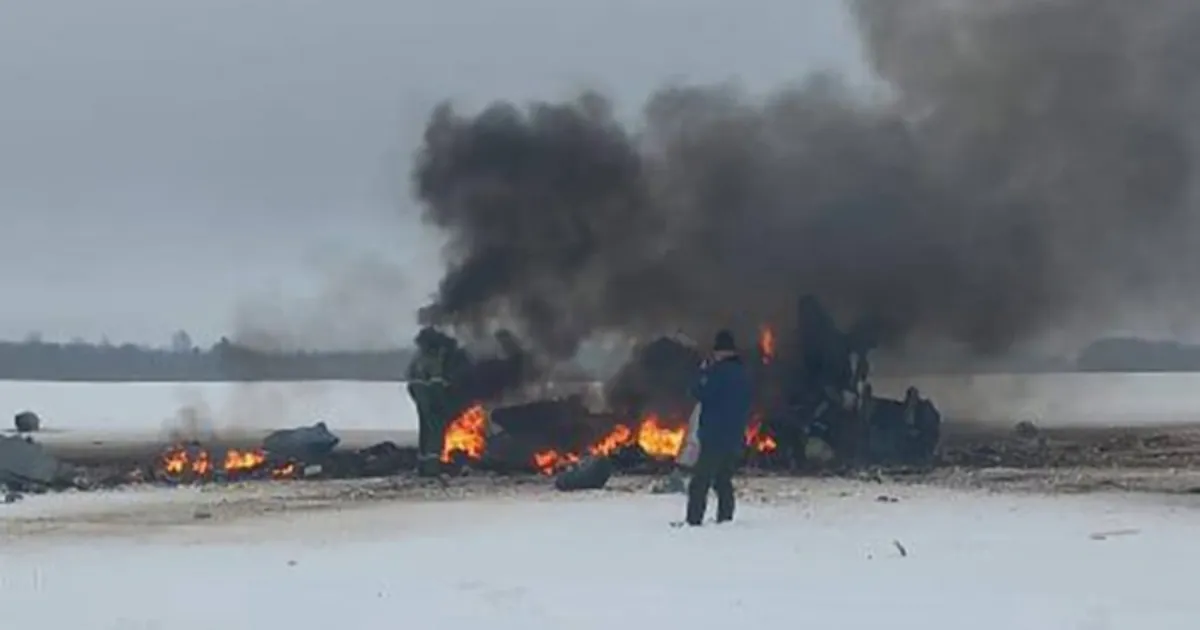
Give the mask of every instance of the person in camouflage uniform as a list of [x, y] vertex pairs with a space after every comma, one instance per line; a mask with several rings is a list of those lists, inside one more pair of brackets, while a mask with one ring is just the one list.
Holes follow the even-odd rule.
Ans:
[[437, 469], [446, 428], [457, 410], [452, 384], [452, 367], [456, 346], [453, 339], [431, 328], [423, 328], [416, 337], [417, 354], [410, 363], [407, 374], [407, 390], [417, 409], [418, 417], [418, 446], [419, 468], [422, 474], [432, 474]]

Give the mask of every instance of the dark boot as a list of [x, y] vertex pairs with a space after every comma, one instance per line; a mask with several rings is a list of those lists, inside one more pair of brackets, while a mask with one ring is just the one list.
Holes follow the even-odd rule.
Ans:
[[730, 456], [719, 463], [713, 475], [713, 487], [718, 497], [717, 514], [716, 522], [721, 523], [733, 520], [735, 508], [735, 496], [732, 479], [736, 461], [735, 456]]
[[735, 500], [732, 488], [731, 486], [727, 492], [718, 489], [718, 504], [716, 522], [721, 523], [728, 522], [733, 520], [735, 509]]

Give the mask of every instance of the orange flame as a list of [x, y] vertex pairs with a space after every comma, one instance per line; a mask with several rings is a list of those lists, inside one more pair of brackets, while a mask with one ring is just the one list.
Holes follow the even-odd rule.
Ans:
[[[625, 424], [619, 424], [603, 437], [587, 449], [590, 454], [600, 456], [609, 455], [621, 448], [631, 443], [634, 433]], [[534, 453], [534, 467], [543, 474], [552, 474], [556, 471], [580, 461], [580, 455], [573, 453], [563, 453], [551, 449]]]
[[295, 476], [297, 472], [297, 466], [293, 463], [288, 463], [272, 470], [272, 476], [278, 479], [286, 479]]
[[[159, 467], [162, 472], [173, 477], [187, 476], [201, 478], [208, 477], [218, 472], [233, 473], [253, 472], [265, 467], [267, 463], [266, 454], [260, 450], [246, 450], [228, 449], [218, 464], [208, 450], [196, 447], [180, 445], [172, 447], [161, 456]], [[286, 463], [270, 471], [275, 478], [285, 478], [294, 475], [296, 468], [293, 463]]]
[[265, 454], [259, 451], [248, 451], [228, 450], [225, 455], [223, 467], [225, 471], [248, 470], [256, 468], [264, 464], [266, 460]]
[[745, 437], [747, 447], [758, 453], [769, 453], [776, 450], [777, 444], [774, 438], [762, 432], [762, 426], [761, 419], [755, 414], [746, 430]]
[[172, 475], [177, 475], [181, 473], [186, 469], [188, 461], [186, 453], [180, 452], [169, 451], [162, 456], [161, 468], [165, 472]]
[[656, 414], [651, 414], [640, 423], [637, 434], [637, 443], [649, 457], [663, 459], [676, 457], [681, 453], [686, 433], [686, 423], [676, 428], [666, 427]]
[[556, 471], [579, 461], [579, 456], [572, 453], [562, 453], [552, 450], [540, 451], [534, 455], [534, 465], [539, 472], [547, 475], [552, 474]]
[[619, 424], [607, 435], [589, 448], [589, 452], [594, 455], [602, 456], [611, 454], [620, 448], [629, 444], [634, 433], [624, 424]]
[[[651, 413], [644, 417], [635, 431], [623, 424], [616, 425], [610, 432], [587, 449], [587, 453], [600, 456], [609, 455], [622, 448], [637, 444], [648, 457], [660, 460], [669, 460], [678, 457], [682, 450], [686, 436], [686, 424], [681, 421], [677, 425], [664, 421], [658, 414]], [[540, 473], [549, 475], [581, 460], [578, 453], [561, 452], [549, 449], [536, 453], [533, 457], [533, 465]], [[756, 413], [745, 431], [746, 447], [758, 453], [770, 453], [777, 449], [775, 438], [763, 433], [761, 419]]]
[[[669, 426], [656, 414], [649, 414], [633, 429], [624, 424], [618, 424], [610, 432], [586, 449], [589, 454], [600, 456], [610, 455], [622, 448], [636, 444], [651, 458], [664, 460], [676, 457], [681, 452], [686, 432], [686, 423], [680, 422], [678, 427]], [[580, 460], [579, 454], [546, 450], [534, 454], [534, 467], [543, 474], [551, 474]]]
[[448, 463], [452, 461], [456, 454], [461, 455], [473, 460], [482, 459], [486, 446], [487, 413], [481, 404], [474, 404], [463, 412], [449, 424], [444, 435], [441, 456], [441, 461]]
[[759, 342], [759, 347], [761, 358], [763, 364], [770, 364], [773, 360], [775, 355], [776, 345], [774, 332], [770, 326], [764, 325], [760, 327]]

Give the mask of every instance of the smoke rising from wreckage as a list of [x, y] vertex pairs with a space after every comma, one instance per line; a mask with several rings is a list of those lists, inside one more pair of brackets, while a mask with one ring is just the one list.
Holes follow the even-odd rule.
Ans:
[[[878, 345], [918, 353], [917, 341], [949, 341], [980, 355], [1003, 353], [1015, 344], [1084, 317], [1116, 317], [1129, 299], [1154, 300], [1196, 283], [1197, 153], [1200, 76], [1200, 6], [1181, 0], [1011, 0], [1005, 3], [849, 0], [868, 62], [888, 90], [885, 98], [863, 98], [826, 73], [756, 98], [727, 85], [667, 87], [649, 97], [638, 125], [623, 125], [605, 96], [589, 92], [566, 102], [494, 103], [475, 115], [460, 114], [448, 102], [434, 109], [411, 177], [424, 220], [447, 236], [446, 268], [433, 301], [419, 312], [422, 323], [473, 341], [499, 329], [515, 331], [530, 366], [569, 362], [584, 342], [606, 335], [646, 341], [667, 329], [700, 339], [725, 326], [760, 337], [760, 416], [793, 461], [805, 458], [810, 444], [826, 442], [845, 460], [929, 459], [939, 438], [940, 414], [913, 389], [902, 402], [876, 399], [867, 380], [867, 354]], [[651, 340], [607, 386], [607, 400], [621, 444], [639, 444], [646, 427], [682, 428], [688, 409], [682, 387], [696, 362], [660, 358]], [[533, 453], [533, 460], [550, 468], [599, 452], [614, 433], [602, 433], [587, 446]], [[799, 326], [786, 325], [801, 293]], [[520, 382], [537, 380], [539, 370], [528, 370]]]
[[785, 317], [797, 292], [814, 293], [840, 319], [875, 318], [882, 343], [894, 347], [917, 340], [945, 339], [988, 354], [1064, 324], [1115, 316], [1126, 304], [1169, 297], [1178, 307], [1196, 281], [1196, 106], [1200, 101], [1200, 6], [1185, 0], [1009, 0], [1003, 3], [857, 0], [849, 2], [868, 62], [887, 90], [883, 100], [860, 97], [831, 75], [817, 75], [757, 98], [728, 86], [673, 86], [651, 95], [636, 126], [621, 124], [606, 98], [593, 92], [565, 102], [495, 103], [473, 116], [445, 104], [433, 112], [412, 178], [425, 221], [448, 236], [447, 268], [434, 301], [421, 313], [425, 323], [478, 332], [506, 323], [540, 356], [568, 360], [583, 341], [603, 332], [640, 338], [679, 328], [698, 339], [731, 324], [746, 338], [759, 324]]

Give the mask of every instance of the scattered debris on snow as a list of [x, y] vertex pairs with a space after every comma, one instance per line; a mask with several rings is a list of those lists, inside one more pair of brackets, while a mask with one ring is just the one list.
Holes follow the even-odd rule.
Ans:
[[14, 427], [18, 433], [29, 433], [39, 431], [41, 427], [41, 419], [37, 414], [29, 410], [25, 410], [16, 414], [14, 418]]
[[557, 475], [554, 486], [557, 490], [566, 492], [584, 490], [596, 490], [604, 488], [614, 473], [612, 461], [608, 457], [590, 456], [573, 465]]
[[42, 490], [57, 486], [70, 485], [70, 471], [56, 458], [45, 450], [42, 445], [35, 442], [30, 438], [17, 436], [0, 436], [0, 484], [14, 491]]

